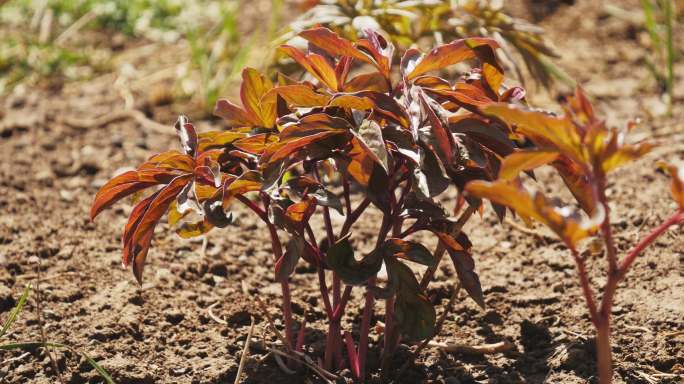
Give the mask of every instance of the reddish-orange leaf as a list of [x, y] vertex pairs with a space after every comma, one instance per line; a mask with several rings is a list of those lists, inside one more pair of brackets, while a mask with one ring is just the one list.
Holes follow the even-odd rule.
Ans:
[[470, 38], [466, 39], [455, 40], [451, 43], [439, 46], [433, 49], [426, 55], [421, 58], [410, 73], [407, 74], [407, 79], [411, 80], [425, 73], [436, 70], [442, 69], [454, 64], [476, 57], [473, 48], [482, 45], [488, 45], [494, 49], [499, 47], [498, 43], [494, 40], [489, 38]]
[[306, 146], [333, 136], [345, 133], [337, 130], [332, 130], [330, 131], [325, 131], [316, 133], [283, 143], [277, 143], [277, 150], [271, 155], [267, 157], [269, 162], [273, 163], [288, 157]]
[[384, 77], [379, 72], [372, 72], [358, 75], [346, 82], [343, 86], [342, 90], [346, 92], [373, 91], [383, 93], [389, 92], [388, 84]]
[[512, 179], [518, 176], [520, 172], [532, 170], [539, 167], [550, 163], [557, 159], [559, 155], [557, 152], [540, 150], [520, 150], [522, 151], [517, 151], [506, 157], [502, 162], [498, 177], [501, 179], [508, 180]]
[[553, 231], [569, 246], [574, 248], [578, 242], [593, 233], [603, 221], [605, 217], [605, 212], [600, 205], [594, 214], [590, 219], [585, 218], [569, 207], [560, 207], [553, 205], [540, 191], [531, 196], [518, 181], [505, 181], [487, 182], [478, 180], [469, 183], [466, 187], [466, 191], [474, 196], [488, 199], [495, 203], [507, 206], [524, 217], [535, 219], [548, 227]]
[[359, 96], [352, 94], [337, 94], [329, 100], [328, 106], [335, 107], [349, 108], [361, 111], [369, 110], [373, 109], [375, 105], [373, 101], [366, 97]]
[[326, 105], [330, 97], [316, 92], [314, 90], [311, 86], [300, 84], [290, 85], [279, 86], [270, 90], [268, 94], [279, 94], [290, 106], [299, 107], [313, 107]]
[[247, 133], [231, 131], [210, 131], [208, 132], [200, 133], [198, 136], [199, 143], [198, 144], [198, 151], [201, 152], [205, 151], [211, 148], [223, 147], [231, 144], [235, 141], [239, 139], [247, 137]]
[[675, 201], [678, 205], [680, 210], [684, 210], [684, 164], [667, 164], [662, 162], [658, 164], [666, 169], [667, 169], [670, 174], [672, 178], [671, 187], [672, 196]]
[[278, 48], [289, 56], [305, 69], [308, 72], [332, 91], [338, 91], [338, 85], [336, 73], [333, 67], [328, 63], [326, 59], [319, 55], [315, 54], [310, 54], [306, 55], [295, 47], [283, 45]]
[[529, 110], [518, 106], [500, 103], [502, 104], [494, 104], [481, 108], [485, 113], [495, 117], [515, 127], [515, 131], [524, 135], [540, 148], [557, 151], [580, 164], [589, 164], [587, 150], [583, 144], [576, 127], [569, 119], [555, 117], [543, 112]]
[[192, 172], [195, 162], [192, 157], [179, 151], [171, 150], [152, 156], [144, 163], [138, 167], [138, 170], [160, 168], [165, 168], [174, 169], [187, 172]]
[[350, 41], [339, 37], [336, 33], [326, 28], [320, 27], [306, 30], [300, 33], [300, 36], [313, 44], [334, 56], [349, 56], [367, 63], [373, 63], [370, 57], [356, 48]]
[[263, 97], [273, 86], [272, 82], [266, 77], [262, 75], [256, 70], [252, 68], [245, 68], [242, 73], [242, 83], [240, 93], [242, 102], [247, 112], [253, 120], [259, 121], [261, 126], [269, 128], [273, 126], [276, 117], [275, 108], [275, 96], [270, 100], [261, 101]]
[[259, 125], [260, 121], [254, 116], [226, 99], [221, 99], [217, 101], [214, 111], [214, 115], [223, 118], [229, 126], [234, 127], [254, 126]]
[[257, 155], [263, 152], [266, 147], [272, 143], [276, 142], [278, 140], [278, 136], [274, 134], [268, 133], [263, 133], [250, 136], [239, 139], [233, 142], [233, 146], [245, 152], [252, 154]]
[[129, 171], [115, 177], [105, 184], [98, 192], [91, 207], [90, 216], [92, 220], [103, 210], [123, 198], [144, 189], [155, 185], [168, 183], [180, 174], [178, 171], [167, 169], [142, 169], [144, 170]]
[[159, 190], [137, 204], [133, 209], [130, 214], [126, 225], [125, 225], [122, 237], [123, 250], [122, 259], [122, 264], [125, 268], [131, 263], [133, 255], [131, 241], [136, 229], [145, 213], [148, 210], [150, 203], [159, 195]]
[[130, 239], [129, 252], [132, 252], [134, 274], [140, 283], [142, 280], [142, 274], [144, 263], [156, 225], [178, 194], [188, 182], [192, 179], [192, 175], [183, 175], [177, 177], [166, 186], [160, 190], [149, 204], [137, 225], [133, 234]]
[[301, 201], [297, 203], [290, 205], [286, 210], [285, 215], [293, 222], [298, 224], [307, 221], [316, 208], [316, 199], [312, 197], [306, 197]]
[[581, 207], [586, 213], [592, 215], [595, 211], [597, 202], [595, 200], [593, 187], [588, 177], [585, 172], [577, 163], [573, 162], [564, 156], [561, 156], [551, 164], [556, 169], [566, 185]]

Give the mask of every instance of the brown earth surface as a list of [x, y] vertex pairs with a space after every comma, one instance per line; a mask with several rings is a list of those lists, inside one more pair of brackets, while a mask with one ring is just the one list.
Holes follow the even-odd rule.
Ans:
[[[245, 367], [246, 383], [272, 383], [321, 382], [315, 374], [304, 370], [293, 376], [282, 373], [266, 346], [276, 341], [253, 298], [256, 294], [272, 306], [271, 314], [278, 319], [279, 285], [274, 280], [266, 228], [240, 207], [235, 207], [236, 225], [210, 234], [203, 254], [201, 241], [182, 241], [161, 225], [149, 255], [144, 284], [140, 288], [129, 271], [120, 268], [120, 233], [131, 207], [130, 201], [104, 213], [93, 224], [88, 218], [88, 209], [97, 188], [123, 167], [133, 167], [151, 154], [176, 145], [175, 136], [155, 134], [154, 127], [127, 118], [105, 122], [92, 120], [122, 110], [124, 103], [114, 88], [94, 82], [56, 90], [35, 89], [0, 100], [0, 318], [4, 319], [27, 283], [40, 284], [40, 302], [36, 290], [4, 341], [40, 340], [39, 309], [42, 313], [42, 327], [48, 340], [63, 342], [88, 352], [120, 383], [233, 383], [252, 314], [256, 319], [255, 340], [266, 342], [254, 346]], [[583, 383], [596, 381], [592, 329], [580, 291], [572, 258], [561, 244], [539, 227], [534, 236], [507, 222], [498, 225], [488, 210], [482, 219], [472, 220], [465, 229], [473, 241], [477, 267], [487, 299], [485, 311], [461, 295], [436, 341], [477, 345], [507, 340], [516, 346], [509, 352], [481, 357], [445, 354], [428, 347], [397, 383]], [[619, 250], [626, 251], [640, 236], [641, 231], [653, 227], [674, 209], [665, 175], [655, 171], [656, 160], [684, 158], [684, 76], [679, 76], [673, 118], [661, 117], [663, 108], [643, 59], [649, 55], [644, 32], [633, 19], [638, 15], [638, 1], [611, 2], [625, 9], [626, 13], [607, 12], [602, 1], [577, 0], [574, 5], [561, 4], [540, 22], [563, 56], [556, 61], [583, 85], [611, 124], [624, 124], [629, 117], [642, 118], [637, 135], [658, 137], [664, 144], [645, 158], [615, 173], [609, 190]], [[684, 230], [680, 226], [666, 234], [640, 257], [618, 291], [613, 312], [616, 383], [676, 383], [684, 381]], [[315, 359], [323, 355], [325, 326], [315, 272], [301, 263], [292, 281], [295, 319], [307, 318], [306, 350]], [[50, 361], [42, 348], [25, 352], [0, 352], [0, 383], [57, 383]], [[53, 352], [64, 383], [100, 382], [100, 378], [84, 359], [66, 351]], [[428, 290], [441, 312], [455, 281], [453, 270], [445, 264]], [[170, 124], [182, 105], [136, 104], [150, 119]], [[356, 243], [367, 248], [379, 220], [378, 212], [368, 211], [355, 233]], [[357, 289], [342, 328], [358, 332], [361, 289]], [[605, 259], [596, 256], [588, 261], [595, 289], [602, 285]], [[546, 193], [560, 191], [560, 182], [542, 172]], [[377, 366], [378, 331], [373, 331], [370, 366]], [[404, 347], [396, 357], [396, 369], [410, 356]], [[532, 99], [537, 105], [552, 106], [546, 94]], [[373, 322], [382, 321], [383, 307], [379, 304]], [[197, 123], [201, 131], [217, 123], [210, 121]], [[675, 41], [682, 42], [684, 30], [678, 26]], [[674, 73], [684, 74], [684, 63], [679, 63]]]

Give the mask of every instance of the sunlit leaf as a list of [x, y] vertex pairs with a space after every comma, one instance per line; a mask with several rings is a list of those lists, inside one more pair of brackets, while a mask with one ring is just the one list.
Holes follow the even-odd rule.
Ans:
[[262, 75], [256, 70], [252, 68], [245, 68], [242, 73], [242, 83], [240, 91], [240, 96], [247, 113], [251, 116], [251, 120], [259, 121], [259, 125], [267, 128], [272, 127], [275, 122], [276, 117], [275, 110], [275, 95], [271, 96], [272, 100], [262, 100], [263, 98], [273, 86], [272, 82], [266, 77]]
[[245, 111], [245, 110], [226, 99], [221, 99], [217, 101], [214, 111], [214, 115], [223, 118], [230, 127], [258, 126], [260, 123], [256, 116]]
[[473, 181], [467, 185], [466, 191], [473, 196], [489, 199], [493, 202], [509, 207], [522, 216], [530, 218], [540, 222], [556, 233], [568, 246], [575, 247], [579, 241], [593, 233], [603, 221], [605, 217], [605, 212], [602, 206], [597, 206], [596, 213], [590, 218], [583, 217], [576, 211], [569, 207], [560, 207], [553, 204], [540, 192], [531, 195], [516, 181], [498, 181], [493, 183], [482, 181]]
[[[174, 169], [187, 172], [192, 172], [195, 165], [195, 162], [192, 157], [192, 156], [173, 150], [151, 156], [145, 163], [138, 167], [138, 170], [146, 169], [163, 168]], [[203, 150], [198, 147], [199, 152]]]
[[308, 221], [309, 218], [313, 213], [316, 207], [316, 200], [313, 198], [306, 198], [301, 201], [291, 205], [286, 209], [285, 214], [289, 220], [295, 223], [300, 224]]
[[129, 171], [115, 177], [105, 184], [98, 192], [91, 207], [90, 216], [92, 221], [102, 210], [107, 208], [123, 198], [137, 192], [155, 185], [166, 184], [178, 176], [179, 172], [169, 169], [145, 169], [138, 171]]
[[473, 48], [482, 45], [488, 45], [493, 49], [499, 48], [498, 44], [495, 40], [487, 38], [469, 38], [454, 41], [451, 43], [442, 45], [432, 49], [431, 51], [420, 59], [415, 66], [406, 76], [409, 80], [428, 72], [445, 68], [468, 59], [477, 57]]
[[192, 238], [204, 235], [215, 227], [205, 219], [195, 222], [189, 222], [183, 223], [176, 229], [176, 233], [182, 238]]
[[237, 140], [247, 137], [247, 134], [242, 132], [226, 131], [210, 131], [198, 134], [198, 150], [202, 152], [208, 149], [215, 148], [219, 148], [227, 146], [231, 144]]
[[391, 238], [384, 242], [381, 247], [386, 256], [391, 256], [408, 260], [428, 266], [436, 264], [431, 252], [426, 247], [419, 243], [395, 238]]
[[296, 48], [288, 45], [282, 45], [279, 49], [289, 56], [305, 69], [308, 72], [331, 90], [334, 91], [339, 91], [339, 86], [334, 68], [330, 65], [326, 59], [320, 55], [312, 53], [306, 55]]
[[132, 260], [134, 274], [139, 282], [142, 280], [142, 273], [149, 246], [154, 233], [154, 229], [159, 220], [179, 193], [192, 177], [191, 175], [183, 175], [175, 178], [170, 183], [153, 195], [151, 200], [145, 200], [139, 204], [146, 204], [147, 206], [140, 214], [139, 218], [135, 218], [132, 211], [130, 220], [135, 219], [134, 231], [125, 245], [124, 243], [124, 253], [127, 257], [124, 261], [124, 266]]
[[684, 210], [684, 164], [672, 164], [660, 163], [659, 165], [667, 170], [672, 178], [671, 185], [671, 190], [672, 196], [675, 201], [678, 205], [680, 210]]
[[383, 76], [377, 72], [373, 72], [371, 73], [359, 74], [346, 82], [343, 87], [342, 91], [352, 93], [362, 91], [371, 91], [385, 93], [389, 91], [388, 85]]
[[339, 37], [337, 34], [326, 28], [319, 27], [303, 31], [299, 35], [308, 41], [313, 44], [334, 56], [349, 56], [366, 63], [374, 63], [369, 56], [356, 48], [350, 41]]
[[540, 149], [558, 151], [562, 154], [567, 156], [579, 164], [587, 164], [587, 153], [575, 126], [569, 119], [555, 117], [542, 112], [528, 110], [518, 106], [503, 104], [495, 104], [483, 108], [484, 113], [494, 116], [507, 123], [514, 126], [515, 131], [525, 136], [534, 142]]
[[533, 150], [516, 151], [503, 160], [499, 174], [500, 179], [510, 180], [518, 176], [520, 172], [532, 170], [544, 165], [548, 164], [554, 161], [558, 158], [559, 154], [553, 151]]
[[279, 86], [269, 91], [270, 94], [277, 94], [283, 98], [290, 106], [297, 107], [313, 107], [326, 105], [330, 98], [329, 96], [315, 92], [315, 91], [312, 87], [301, 84], [295, 84], [293, 85], [289, 85]]
[[269, 145], [278, 141], [278, 136], [274, 134], [268, 133], [262, 133], [238, 139], [233, 142], [233, 146], [241, 150], [250, 154], [257, 155], [261, 154], [265, 149]]

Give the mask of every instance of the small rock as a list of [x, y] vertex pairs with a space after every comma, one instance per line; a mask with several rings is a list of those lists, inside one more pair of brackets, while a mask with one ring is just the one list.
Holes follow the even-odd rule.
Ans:
[[0, 285], [0, 312], [4, 312], [14, 307], [15, 303], [15, 300], [12, 294], [12, 290], [8, 287], [4, 285]]
[[68, 202], [70, 202], [74, 201], [74, 196], [73, 192], [67, 190], [63, 190], [63, 189], [59, 191], [59, 193], [61, 200]]
[[218, 263], [214, 263], [209, 266], [209, 272], [214, 275], [218, 276], [225, 277], [228, 275], [228, 269], [225, 263], [221, 262], [216, 262]]
[[180, 323], [184, 318], [184, 314], [178, 310], [177, 309], [174, 309], [170, 310], [165, 313], [165, 317], [166, 321], [174, 325], [176, 325]]

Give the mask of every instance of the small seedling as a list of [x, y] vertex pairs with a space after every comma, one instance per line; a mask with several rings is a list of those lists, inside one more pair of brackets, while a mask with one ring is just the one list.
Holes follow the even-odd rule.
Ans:
[[[516, 151], [504, 159], [497, 182], [474, 181], [465, 188], [471, 197], [485, 198], [510, 208], [527, 220], [533, 219], [545, 225], [555, 232], [569, 249], [576, 263], [581, 286], [591, 320], [596, 330], [597, 359], [600, 383], [608, 384], [612, 382], [612, 355], [610, 342], [611, 324], [610, 315], [618, 283], [623, 280], [639, 254], [672, 226], [684, 222], [684, 167], [666, 166], [673, 178], [672, 193], [679, 206], [678, 210], [642, 238], [624, 257], [620, 258], [615, 244], [607, 195], [607, 175], [613, 170], [648, 153], [654, 145], [650, 142], [628, 143], [626, 137], [631, 125], [625, 131], [609, 128], [595, 114], [593, 108], [579, 87], [574, 96], [569, 98], [565, 105], [565, 116], [559, 117], [517, 106], [497, 104], [484, 107], [482, 111], [508, 126], [511, 134], [533, 143], [535, 148]], [[587, 217], [569, 207], [559, 207], [540, 192], [530, 193], [523, 186], [518, 174], [524, 171], [528, 172], [545, 164], [553, 165]], [[607, 279], [599, 303], [593, 292], [585, 264], [585, 255], [578, 252], [578, 243], [597, 232], [605, 244]]]
[[[40, 341], [29, 341], [27, 342], [16, 342], [0, 344], [0, 350], [33, 350], [37, 348], [51, 348], [66, 349], [75, 354], [80, 355], [84, 358], [92, 368], [96, 370], [102, 379], [108, 384], [114, 384], [113, 380], [107, 371], [103, 368], [89, 355], [83, 351], [66, 344], [48, 341], [44, 342]], [[0, 339], [5, 335], [17, 318], [28, 299], [32, 285], [28, 284], [25, 288], [17, 303], [8, 316], [0, 330]]]

